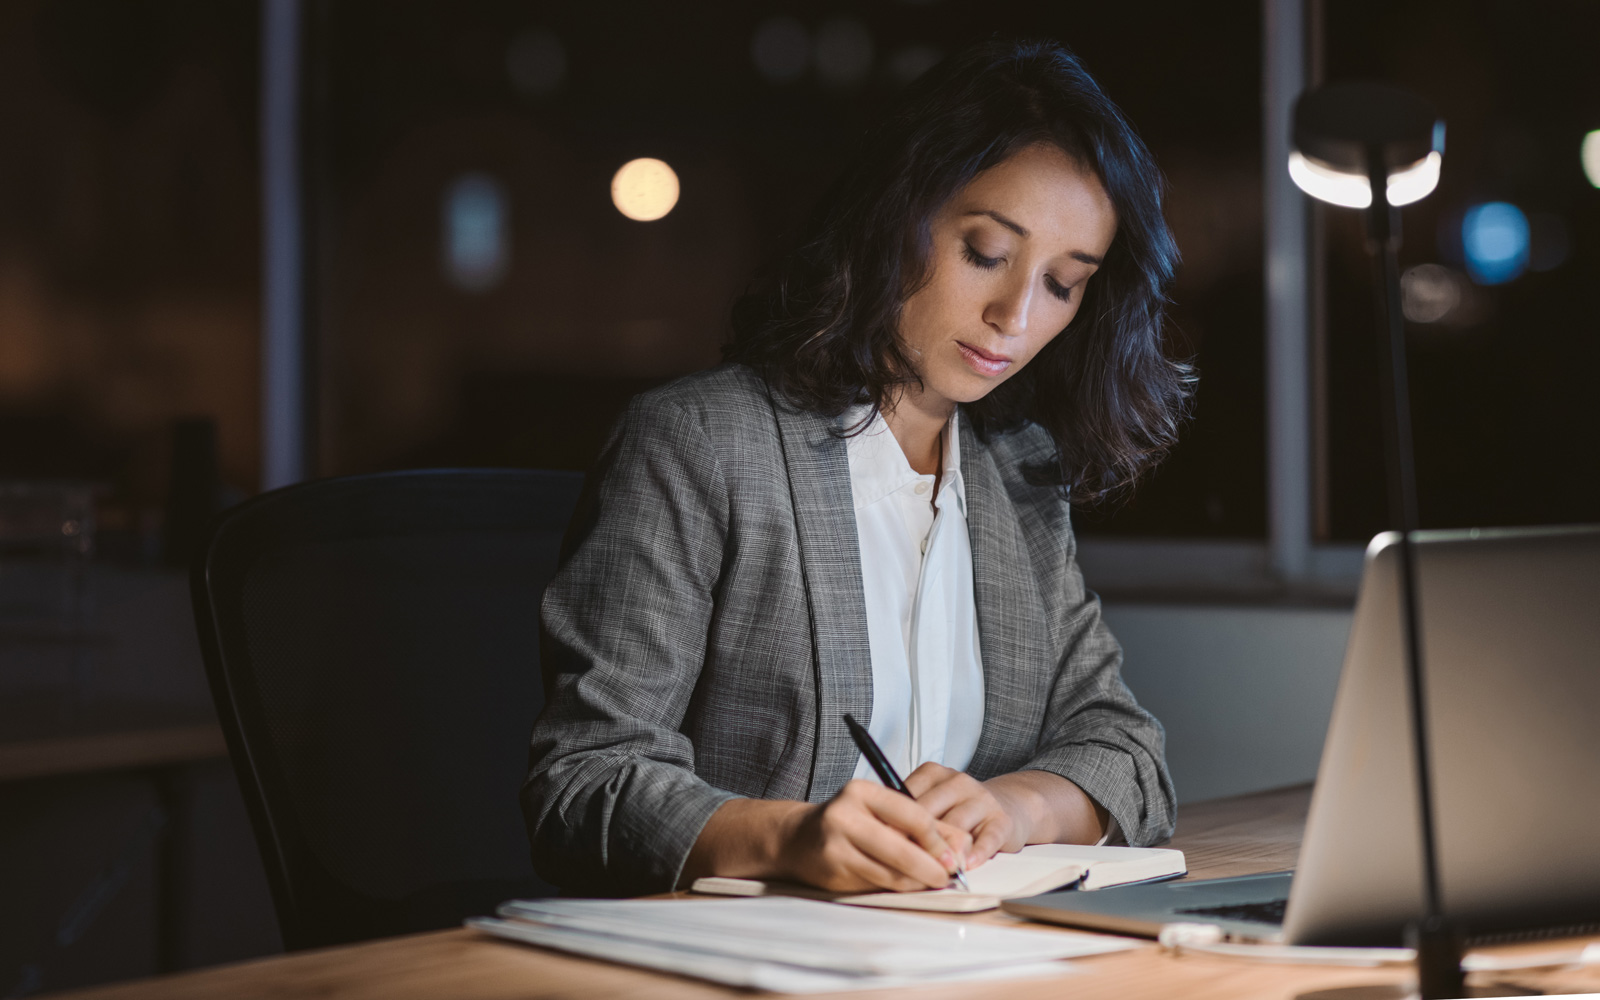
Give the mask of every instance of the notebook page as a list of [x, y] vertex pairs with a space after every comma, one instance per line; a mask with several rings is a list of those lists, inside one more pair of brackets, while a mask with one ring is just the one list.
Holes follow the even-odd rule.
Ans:
[[982, 866], [966, 873], [965, 878], [973, 894], [1008, 898], [1037, 894], [1055, 889], [1077, 880], [1085, 870], [1083, 865], [1075, 861], [1034, 853], [1023, 852], [1012, 854], [998, 854]]
[[971, 892], [955, 888], [906, 893], [884, 892], [836, 897], [834, 901], [851, 905], [913, 910], [953, 912], [973, 912], [997, 907], [1001, 899], [1033, 895], [1053, 890], [1077, 881], [1086, 869], [1080, 864], [1053, 857], [1023, 853], [997, 855], [980, 867], [964, 874]]

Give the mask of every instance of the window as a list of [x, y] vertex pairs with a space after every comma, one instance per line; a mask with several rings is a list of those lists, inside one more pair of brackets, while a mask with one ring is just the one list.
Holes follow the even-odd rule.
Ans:
[[[1172, 460], [1126, 506], [1084, 515], [1085, 531], [1105, 536], [1261, 539], [1265, 532], [1265, 492], [1258, 12], [1250, 5], [1219, 9], [1172, 4], [1150, 32], [1150, 9], [1137, 5], [1053, 6], [1019, 2], [760, 6], [698, 18], [678, 6], [638, 2], [531, 10], [524, 5], [352, 2], [331, 5], [318, 31], [327, 80], [318, 141], [321, 218], [321, 472], [338, 473], [417, 464], [510, 464], [583, 468], [594, 457], [611, 420], [632, 392], [717, 361], [731, 303], [756, 265], [779, 248], [839, 169], [854, 140], [904, 84], [948, 52], [998, 31], [1058, 38], [1073, 47], [1137, 125], [1171, 179], [1168, 211], [1186, 257], [1175, 293], [1173, 336], [1204, 372], [1194, 420]], [[466, 291], [443, 278], [437, 264], [441, 199], [463, 177], [493, 177], [506, 206], [507, 268], [491, 286]], [[652, 223], [622, 218], [607, 195], [614, 172], [637, 156], [665, 159], [679, 175], [682, 197], [670, 214]]]
[[[1441, 183], [1435, 194], [1405, 211], [1401, 267], [1407, 275], [1408, 336], [1421, 520], [1424, 528], [1592, 522], [1600, 519], [1600, 412], [1589, 401], [1591, 374], [1600, 368], [1600, 339], [1594, 332], [1594, 270], [1600, 249], [1600, 193], [1583, 173], [1584, 136], [1600, 124], [1600, 102], [1587, 67], [1600, 10], [1586, 5], [1506, 5], [1478, 0], [1459, 2], [1362, 0], [1326, 5], [1326, 52], [1329, 77], [1380, 77], [1408, 87], [1432, 99], [1446, 120], [1448, 132]], [[1326, 454], [1328, 491], [1321, 530], [1330, 540], [1363, 540], [1387, 522], [1378, 411], [1369, 401], [1376, 391], [1376, 346], [1360, 221], [1353, 213], [1329, 212], [1327, 222]]]

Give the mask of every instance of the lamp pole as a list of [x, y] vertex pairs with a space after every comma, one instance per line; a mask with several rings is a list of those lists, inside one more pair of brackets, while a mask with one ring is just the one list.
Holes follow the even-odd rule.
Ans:
[[1388, 172], [1382, 147], [1369, 147], [1367, 160], [1373, 198], [1367, 212], [1367, 249], [1372, 258], [1377, 290], [1381, 390], [1389, 401], [1384, 422], [1391, 516], [1400, 530], [1399, 559], [1402, 611], [1401, 626], [1407, 670], [1422, 858], [1422, 874], [1425, 908], [1423, 917], [1407, 926], [1408, 944], [1416, 950], [1419, 995], [1425, 1000], [1462, 996], [1464, 992], [1460, 942], [1443, 913], [1441, 897], [1420, 629], [1416, 558], [1412, 535], [1419, 521], [1398, 260], [1400, 237], [1399, 210], [1387, 199]]
[[1460, 942], [1443, 914], [1420, 631], [1416, 554], [1413, 537], [1419, 522], [1398, 261], [1400, 226], [1398, 207], [1426, 196], [1438, 185], [1444, 142], [1444, 124], [1428, 101], [1388, 84], [1354, 81], [1318, 87], [1300, 96], [1294, 112], [1294, 149], [1289, 158], [1289, 174], [1301, 189], [1321, 200], [1367, 211], [1367, 248], [1373, 260], [1380, 353], [1380, 383], [1388, 405], [1383, 410], [1391, 516], [1399, 530], [1400, 624], [1408, 689], [1422, 865], [1423, 915], [1405, 928], [1408, 940], [1416, 952], [1419, 993], [1426, 1000], [1463, 995]]

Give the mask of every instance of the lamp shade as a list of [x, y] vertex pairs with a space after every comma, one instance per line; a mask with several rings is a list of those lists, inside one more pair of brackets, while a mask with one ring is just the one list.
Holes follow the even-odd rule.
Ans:
[[1371, 204], [1371, 167], [1380, 163], [1387, 180], [1386, 200], [1392, 205], [1408, 204], [1429, 194], [1438, 183], [1444, 143], [1444, 122], [1430, 103], [1408, 90], [1377, 82], [1341, 82], [1309, 90], [1295, 103], [1289, 171], [1298, 186], [1316, 198], [1349, 207], [1364, 208]]

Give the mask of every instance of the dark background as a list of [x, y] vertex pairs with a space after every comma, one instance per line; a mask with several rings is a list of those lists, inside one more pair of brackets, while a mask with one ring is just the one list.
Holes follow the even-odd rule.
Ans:
[[[1263, 534], [1258, 19], [1254, 6], [900, 3], [707, 5], [345, 2], [310, 5], [310, 123], [318, 390], [316, 471], [328, 475], [416, 465], [500, 464], [583, 468], [632, 391], [717, 361], [731, 303], [753, 270], [782, 246], [856, 141], [917, 67], [993, 31], [1058, 37], [1072, 44], [1145, 134], [1171, 180], [1170, 212], [1187, 260], [1175, 296], [1173, 340], [1206, 371], [1197, 418], [1178, 454], [1134, 506], [1105, 521], [1106, 531], [1255, 537]], [[217, 421], [223, 480], [239, 496], [258, 487], [258, 266], [255, 73], [258, 32], [253, 4], [9, 0], [0, 115], [39, 140], [0, 153], [0, 421], [0, 476], [89, 478], [103, 483], [102, 531], [159, 532], [173, 418], [201, 414]], [[452, 286], [440, 265], [442, 199], [452, 181], [468, 172], [492, 176], [506, 193], [510, 265], [495, 286], [475, 293]], [[752, 34], [772, 15], [790, 15], [816, 39], [843, 22], [870, 36], [871, 65], [858, 79], [831, 84], [812, 68], [786, 84], [764, 79], [751, 57]], [[639, 224], [619, 216], [606, 196], [612, 172], [642, 154], [667, 159], [682, 178], [682, 201], [663, 221]], [[567, 69], [550, 92], [518, 88], [506, 54], [530, 30], [558, 37]]]
[[[789, 5], [341, 2], [310, 5], [310, 159], [315, 252], [314, 323], [320, 371], [315, 470], [328, 475], [422, 464], [497, 464], [583, 468], [624, 399], [639, 388], [715, 362], [730, 304], [753, 269], [781, 247], [856, 141], [919, 64], [996, 31], [1061, 38], [1074, 47], [1140, 128], [1170, 178], [1169, 215], [1185, 256], [1173, 307], [1172, 339], [1202, 370], [1197, 412], [1180, 448], [1129, 507], [1087, 517], [1090, 533], [1255, 538], [1265, 534], [1260, 212], [1259, 15], [1254, 5], [878, 2]], [[101, 529], [156, 533], [169, 476], [171, 420], [199, 414], [218, 423], [223, 480], [239, 496], [258, 486], [257, 13], [253, 4], [136, 0], [0, 3], [0, 122], [8, 136], [0, 161], [0, 477], [88, 479], [105, 485]], [[1596, 360], [1589, 291], [1598, 198], [1579, 170], [1578, 141], [1599, 119], [1582, 41], [1600, 18], [1584, 3], [1430, 2], [1329, 4], [1323, 42], [1327, 77], [1380, 76], [1410, 85], [1436, 100], [1450, 124], [1442, 188], [1406, 213], [1405, 264], [1452, 260], [1450, 225], [1471, 202], [1506, 199], [1561, 222], [1569, 252], [1559, 266], [1480, 292], [1468, 321], [1412, 329], [1423, 518], [1431, 526], [1589, 520], [1600, 505], [1585, 384]], [[1358, 542], [1383, 526], [1366, 262], [1354, 214], [1327, 212], [1325, 538]], [[440, 265], [442, 196], [464, 173], [493, 176], [505, 191], [510, 246], [505, 276], [482, 292], [453, 288]], [[872, 64], [860, 79], [830, 85], [810, 68], [786, 84], [765, 80], [751, 57], [752, 34], [772, 15], [791, 16], [816, 38], [841, 18], [868, 33]], [[667, 159], [682, 178], [682, 202], [659, 223], [630, 222], [608, 204], [610, 173], [639, 154]], [[566, 70], [543, 92], [518, 86], [507, 53], [530, 31], [558, 38]]]
[[[1259, 7], [1252, 3], [875, 0], [714, 3], [317, 0], [306, 5], [316, 474], [325, 476], [432, 464], [584, 468], [631, 393], [716, 362], [731, 303], [757, 265], [781, 248], [852, 147], [909, 78], [935, 58], [997, 31], [1045, 36], [1071, 45], [1144, 134], [1169, 179], [1168, 216], [1183, 252], [1169, 335], [1202, 371], [1195, 415], [1171, 459], [1125, 507], [1082, 514], [1086, 535], [1261, 540], [1266, 534]], [[43, 630], [0, 614], [0, 740], [20, 740], [56, 716], [82, 722], [85, 692], [207, 713], [181, 571], [183, 540], [210, 508], [260, 488], [259, 8], [241, 0], [0, 0], [0, 484], [74, 481], [94, 490], [94, 600], [83, 634]], [[1340, 0], [1321, 16], [1325, 76], [1385, 78], [1427, 94], [1450, 123], [1440, 190], [1406, 211], [1402, 266], [1442, 265], [1463, 297], [1446, 316], [1409, 325], [1422, 517], [1427, 527], [1600, 521], [1600, 426], [1589, 385], [1600, 362], [1592, 276], [1600, 265], [1600, 197], [1579, 168], [1579, 141], [1600, 123], [1600, 81], [1589, 67], [1600, 9], [1579, 1]], [[152, 972], [150, 821], [159, 809], [144, 775], [0, 782], [0, 996]], [[1360, 543], [1385, 525], [1368, 264], [1356, 214], [1320, 210], [1326, 273], [1319, 369], [1319, 540]], [[277, 937], [227, 766], [216, 760], [185, 773], [194, 801], [183, 963], [204, 964], [272, 951]], [[447, 191], [465, 175], [488, 177], [504, 195], [508, 256], [499, 279], [476, 291], [453, 284], [443, 263]], [[1474, 285], [1465, 276], [1459, 221], [1470, 206], [1507, 200], [1533, 218], [1533, 267], [1504, 285]], [[639, 155], [666, 159], [682, 179], [682, 201], [660, 222], [630, 222], [611, 207], [607, 185], [618, 166]], [[792, 18], [812, 45], [796, 78], [775, 83], [757, 70], [751, 39], [774, 17]], [[831, 78], [817, 60], [822, 38], [868, 40], [862, 71]], [[554, 37], [562, 66], [525, 61]], [[179, 495], [214, 476], [221, 493]]]
[[[1326, 53], [1328, 78], [1384, 78], [1418, 90], [1435, 102], [1449, 125], [1443, 175], [1437, 193], [1406, 210], [1402, 268], [1433, 261], [1461, 268], [1460, 220], [1469, 205], [1494, 201], [1512, 202], [1532, 218], [1533, 268], [1509, 283], [1475, 289], [1470, 304], [1445, 323], [1408, 326], [1421, 514], [1424, 527], [1590, 522], [1600, 519], [1600, 419], [1590, 378], [1600, 366], [1594, 292], [1600, 261], [1600, 194], [1585, 178], [1578, 155], [1582, 137], [1600, 126], [1600, 78], [1591, 71], [1585, 41], [1600, 25], [1600, 8], [1581, 3], [1439, 2], [1357, 0], [1326, 5]], [[1362, 541], [1384, 522], [1376, 373], [1368, 266], [1355, 213], [1329, 212], [1328, 370], [1332, 535]]]

